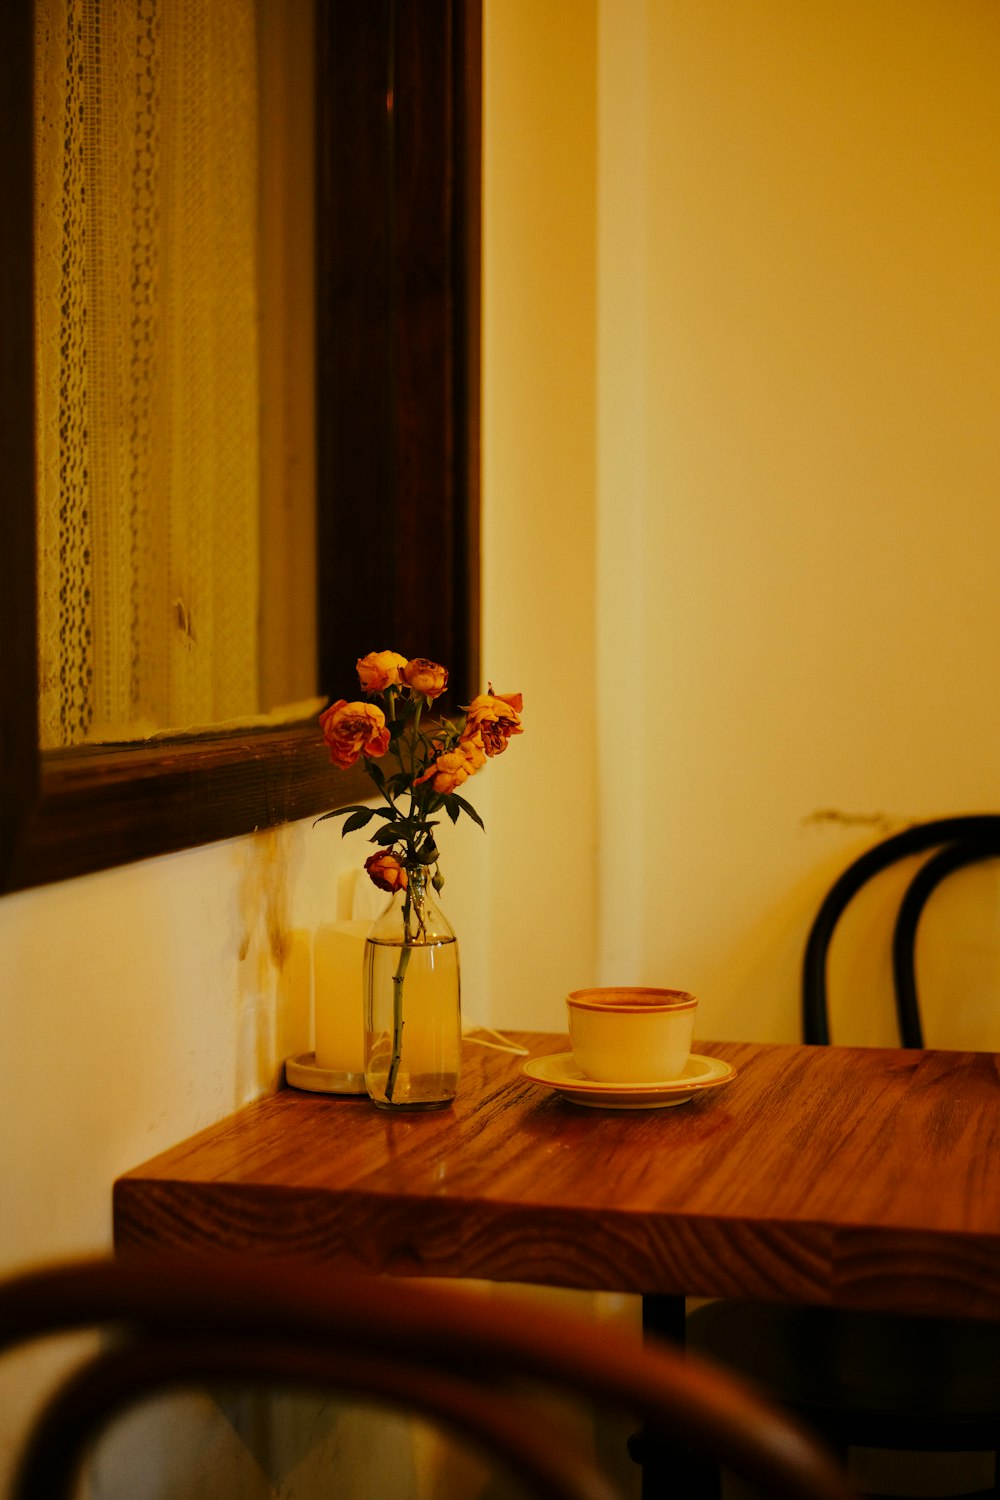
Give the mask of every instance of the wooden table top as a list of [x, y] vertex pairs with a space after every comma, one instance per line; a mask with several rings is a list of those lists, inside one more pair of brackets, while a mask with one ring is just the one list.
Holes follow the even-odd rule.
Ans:
[[[695, 1051], [727, 1059], [738, 1071], [731, 1083], [673, 1108], [628, 1112], [580, 1107], [522, 1076], [518, 1057], [466, 1041], [459, 1095], [452, 1108], [425, 1114], [386, 1115], [364, 1098], [331, 1097], [289, 1090], [267, 1097], [128, 1173], [114, 1185], [114, 1225], [117, 1250], [220, 1250], [301, 1256], [347, 1269], [406, 1275], [483, 1278], [645, 1293], [739, 1296], [1000, 1319], [1000, 1056], [992, 1054], [738, 1043], [696, 1043]], [[514, 1033], [536, 1056], [568, 1049], [565, 1036]]]

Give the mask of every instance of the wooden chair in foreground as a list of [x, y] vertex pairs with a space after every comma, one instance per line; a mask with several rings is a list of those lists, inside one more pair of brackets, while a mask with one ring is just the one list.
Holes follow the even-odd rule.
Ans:
[[[993, 1454], [993, 1478], [990, 1488], [957, 1490], [969, 1500], [1000, 1494], [1000, 1324], [937, 1318], [905, 1318], [829, 1309], [719, 1301], [696, 1310], [686, 1321], [687, 1346], [752, 1380], [758, 1389], [806, 1422], [842, 1454], [851, 1447], [901, 1451]], [[820, 906], [809, 935], [803, 965], [802, 1009], [804, 1042], [823, 1045], [830, 1042], [827, 990], [827, 955], [839, 919], [861, 886], [900, 859], [928, 855], [912, 877], [900, 904], [892, 938], [894, 987], [901, 1046], [923, 1047], [916, 978], [916, 942], [919, 918], [939, 882], [958, 869], [1000, 855], [1000, 815], [967, 815], [916, 824], [874, 845], [844, 870]]]
[[506, 1298], [383, 1278], [335, 1276], [305, 1265], [221, 1260], [208, 1262], [96, 1261], [32, 1271], [0, 1283], [0, 1352], [51, 1333], [97, 1327], [114, 1331], [103, 1351], [82, 1362], [44, 1406], [27, 1439], [11, 1500], [69, 1500], [89, 1441], [126, 1407], [152, 1393], [226, 1378], [266, 1385], [280, 1382], [368, 1397], [438, 1420], [443, 1427], [474, 1442], [495, 1463], [550, 1500], [612, 1500], [617, 1492], [579, 1452], [560, 1426], [514, 1391], [523, 1379], [620, 1407], [750, 1479], [764, 1496], [795, 1500], [845, 1500], [849, 1493], [836, 1465], [800, 1428], [737, 1382], [674, 1350], [653, 1348], [602, 1326]]

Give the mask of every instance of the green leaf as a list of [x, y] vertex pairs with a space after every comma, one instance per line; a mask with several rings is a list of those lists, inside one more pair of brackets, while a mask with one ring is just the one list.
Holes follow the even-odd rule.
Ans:
[[452, 793], [449, 798], [454, 801], [461, 810], [464, 811], [485, 831], [485, 825], [482, 819], [474, 807], [464, 798], [456, 793]]
[[385, 781], [385, 777], [381, 768], [376, 761], [370, 758], [366, 757], [365, 766], [367, 773], [375, 784], [380, 790], [384, 787]]
[[457, 823], [461, 810], [455, 802], [453, 797], [450, 795], [445, 797], [444, 802], [445, 807], [452, 824]]
[[363, 827], [369, 822], [374, 815], [373, 809], [359, 808], [348, 817], [343, 827], [342, 834], [347, 834]]
[[345, 816], [358, 812], [367, 812], [368, 809], [359, 804], [355, 804], [332, 810], [322, 815], [315, 820], [314, 824], [333, 818]]
[[387, 825], [376, 831], [376, 832], [369, 841], [377, 844], [386, 846], [394, 844], [399, 836], [397, 828], [393, 825]]

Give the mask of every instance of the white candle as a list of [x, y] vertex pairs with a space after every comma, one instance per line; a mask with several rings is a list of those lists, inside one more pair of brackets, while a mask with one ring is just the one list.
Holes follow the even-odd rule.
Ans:
[[298, 928], [291, 931], [287, 956], [278, 976], [277, 1055], [286, 1057], [304, 1054], [309, 1050], [312, 1019], [312, 962], [313, 934], [309, 928]]
[[371, 925], [370, 921], [342, 921], [323, 925], [315, 932], [313, 954], [314, 1024], [316, 1066], [333, 1072], [358, 1073], [364, 1071], [363, 968], [365, 939]]

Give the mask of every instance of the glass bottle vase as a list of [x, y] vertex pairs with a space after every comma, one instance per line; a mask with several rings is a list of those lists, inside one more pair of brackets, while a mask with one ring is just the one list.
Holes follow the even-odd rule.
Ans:
[[373, 1103], [387, 1110], [427, 1110], [450, 1105], [457, 1090], [461, 1049], [460, 973], [457, 939], [436, 902], [426, 868], [409, 869], [407, 887], [394, 892], [385, 910], [373, 925], [366, 940], [364, 967], [365, 1021], [365, 1084]]

